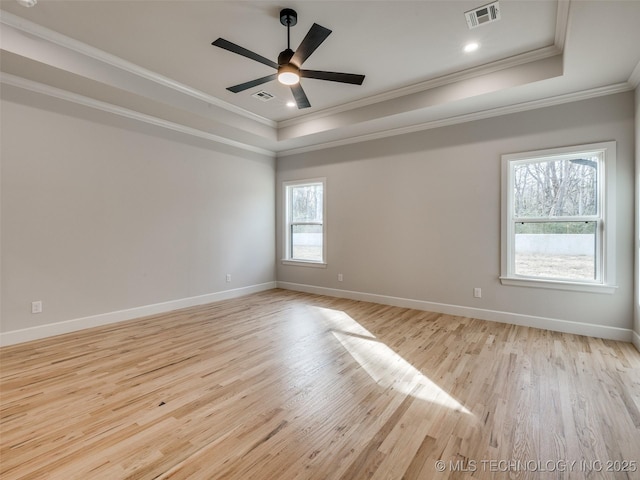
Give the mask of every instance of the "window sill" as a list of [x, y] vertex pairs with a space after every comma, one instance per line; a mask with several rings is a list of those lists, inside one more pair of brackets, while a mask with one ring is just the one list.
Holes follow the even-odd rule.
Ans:
[[544, 280], [528, 279], [508, 277], [499, 277], [502, 285], [528, 287], [583, 292], [609, 294], [615, 293], [617, 286], [598, 284], [591, 284], [575, 282], [562, 281]]
[[282, 259], [281, 262], [284, 265], [298, 266], [318, 268], [327, 268], [327, 264], [323, 262], [309, 261], [300, 260]]

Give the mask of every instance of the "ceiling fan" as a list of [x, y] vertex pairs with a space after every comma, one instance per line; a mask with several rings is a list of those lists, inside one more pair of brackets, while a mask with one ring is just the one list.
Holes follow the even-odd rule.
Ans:
[[227, 88], [230, 92], [237, 93], [276, 79], [282, 83], [290, 87], [297, 105], [298, 109], [309, 108], [311, 105], [300, 83], [300, 77], [359, 85], [363, 83], [365, 76], [355, 74], [301, 69], [302, 65], [306, 60], [324, 41], [333, 31], [314, 23], [300, 44], [295, 52], [290, 48], [290, 27], [295, 26], [297, 22], [297, 13], [291, 9], [283, 9], [280, 13], [280, 23], [287, 27], [287, 49], [280, 52], [277, 63], [231, 42], [220, 38], [211, 43], [213, 45], [254, 60], [277, 70], [276, 73]]

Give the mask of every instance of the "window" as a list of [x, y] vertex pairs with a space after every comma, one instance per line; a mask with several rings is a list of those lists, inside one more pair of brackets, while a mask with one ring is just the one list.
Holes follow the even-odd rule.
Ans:
[[502, 264], [500, 279], [503, 284], [613, 293], [615, 281], [615, 204], [615, 141], [597, 144], [507, 155], [502, 156], [503, 167]]
[[285, 244], [284, 248], [285, 254], [284, 263], [306, 264], [312, 266], [325, 266], [326, 250], [325, 209], [324, 193], [325, 189], [325, 179], [320, 179], [290, 182], [285, 182], [285, 230], [284, 234]]

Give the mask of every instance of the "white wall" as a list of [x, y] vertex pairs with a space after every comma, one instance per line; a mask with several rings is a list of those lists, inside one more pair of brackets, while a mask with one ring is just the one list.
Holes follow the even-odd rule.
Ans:
[[[317, 287], [329, 293], [362, 292], [389, 298], [412, 299], [434, 308], [459, 307], [477, 316], [518, 321], [518, 315], [552, 329], [554, 320], [572, 322], [589, 334], [608, 333], [633, 329], [633, 227], [634, 155], [640, 159], [638, 124], [633, 122], [640, 106], [633, 92], [278, 159], [277, 185], [272, 159], [184, 136], [10, 87], [3, 87], [0, 191], [1, 307], [0, 332], [10, 333], [128, 309], [274, 282], [274, 255], [282, 259], [281, 181], [326, 176], [328, 195], [328, 267], [324, 269], [277, 265], [277, 278], [284, 285]], [[617, 291], [614, 295], [579, 293], [503, 286], [498, 281], [500, 253], [500, 158], [501, 154], [607, 140], [618, 141]], [[30, 314], [30, 302], [43, 300], [44, 313]], [[473, 287], [482, 287], [483, 297], [472, 298]], [[232, 273], [233, 283], [226, 284], [224, 274]], [[337, 273], [344, 274], [344, 282], [337, 282]], [[635, 332], [640, 329], [636, 312]]]
[[[467, 307], [461, 311], [481, 317], [517, 321], [519, 315], [526, 317], [522, 323], [560, 329], [577, 330], [592, 334], [630, 339], [633, 320], [633, 295], [634, 95], [630, 92], [621, 94], [325, 150], [278, 158], [278, 189], [277, 256], [282, 259], [282, 181], [321, 177], [327, 177], [328, 267], [324, 269], [277, 264], [278, 283], [290, 288], [308, 288], [348, 296], [355, 292], [420, 301], [430, 308], [445, 310], [451, 306]], [[603, 141], [617, 140], [617, 291], [612, 295], [562, 291], [501, 285], [498, 278], [500, 270], [500, 159], [502, 154]], [[473, 298], [473, 287], [482, 287], [482, 298]], [[337, 273], [344, 273], [344, 282], [337, 282]]]
[[[274, 203], [275, 160], [175, 133], [6, 86], [2, 86], [1, 217], [2, 306], [1, 331], [8, 332], [235, 289], [275, 282]], [[44, 312], [36, 315], [30, 313], [31, 301], [43, 300]], [[232, 283], [225, 283], [226, 273], [232, 273]]]

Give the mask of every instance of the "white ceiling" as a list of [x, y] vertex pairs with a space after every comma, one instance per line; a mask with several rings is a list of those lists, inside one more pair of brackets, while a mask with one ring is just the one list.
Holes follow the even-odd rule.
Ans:
[[[469, 30], [463, 13], [488, 1], [295, 1], [280, 3], [270, 1], [40, 0], [34, 8], [24, 8], [14, 0], [0, 0], [3, 84], [26, 88], [257, 151], [281, 155], [508, 112], [635, 88], [640, 79], [640, 0], [606, 1], [500, 0], [501, 20]], [[303, 68], [366, 74], [362, 87], [305, 78], [301, 81], [313, 108], [301, 110], [285, 106], [292, 92], [275, 81], [235, 94], [225, 88], [273, 73], [270, 67], [210, 45], [219, 36], [275, 61], [286, 45], [286, 28], [279, 23], [279, 11], [286, 6], [298, 11], [298, 23], [291, 31], [291, 45], [294, 50], [315, 21], [333, 32], [305, 63]], [[261, 89], [276, 96], [267, 103], [250, 96]], [[468, 41], [478, 41], [481, 49], [469, 55], [461, 50]]]

